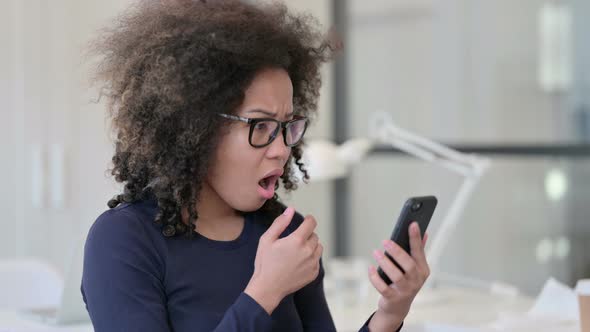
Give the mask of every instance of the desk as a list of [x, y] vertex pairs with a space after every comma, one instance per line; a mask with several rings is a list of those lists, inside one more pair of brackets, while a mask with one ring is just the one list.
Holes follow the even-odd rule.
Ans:
[[60, 326], [54, 325], [49, 325], [24, 318], [16, 312], [8, 312], [0, 311], [0, 332], [92, 332], [94, 331], [91, 323], [76, 324]]
[[[474, 332], [496, 332], [500, 331], [513, 332], [579, 332], [579, 325], [546, 326], [540, 329], [528, 330], [522, 328], [509, 330], [497, 330], [480, 328], [496, 320], [501, 313], [518, 314], [523, 314], [532, 306], [533, 300], [525, 296], [509, 297], [499, 296], [476, 290], [459, 288], [446, 287], [438, 290], [424, 289], [420, 294], [423, 300], [417, 298], [405, 322], [403, 332], [453, 332], [457, 331]], [[51, 326], [25, 319], [15, 312], [0, 312], [0, 332], [94, 332], [91, 323], [84, 324], [60, 326]], [[356, 332], [376, 308], [378, 296], [374, 294], [364, 305], [353, 308], [340, 306], [336, 303], [330, 303], [330, 307], [338, 332]], [[465, 329], [445, 329], [444, 325], [451, 325], [465, 327]], [[429, 297], [433, 301], [426, 301]]]
[[[453, 287], [445, 287], [434, 289], [423, 289], [417, 298], [404, 324], [404, 332], [440, 332], [463, 331], [462, 329], [445, 329], [444, 326], [450, 326], [465, 327], [464, 332], [495, 332], [499, 331], [514, 332], [529, 332], [524, 328], [501, 330], [483, 328], [498, 319], [501, 314], [522, 315], [529, 310], [533, 303], [533, 299], [525, 296], [508, 297], [492, 294], [478, 290]], [[329, 304], [338, 332], [344, 332], [358, 331], [358, 329], [376, 308], [378, 295], [364, 305], [354, 308], [345, 308], [334, 303]], [[579, 327], [575, 323], [569, 325], [545, 326], [547, 330], [536, 328], [531, 332], [579, 332]]]

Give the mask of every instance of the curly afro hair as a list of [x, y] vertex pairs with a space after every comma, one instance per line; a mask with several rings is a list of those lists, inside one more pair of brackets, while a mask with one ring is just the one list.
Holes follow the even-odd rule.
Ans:
[[[161, 2], [152, 0], [136, 3], [116, 19], [112, 27], [105, 28], [91, 46], [91, 53], [100, 57], [96, 70], [95, 82], [100, 83], [101, 96], [108, 100], [108, 111], [115, 136], [115, 150], [111, 172], [116, 181], [123, 184], [123, 192], [109, 201], [108, 205], [111, 209], [124, 202], [132, 202], [152, 197], [157, 200], [159, 211], [154, 221], [161, 226], [164, 236], [187, 235], [192, 236], [198, 216], [196, 208], [203, 180], [208, 172], [209, 161], [222, 133], [222, 119], [217, 113], [232, 113], [243, 101], [245, 91], [258, 71], [269, 67], [286, 69], [293, 85], [293, 101], [296, 114], [314, 118], [321, 82], [319, 71], [321, 64], [330, 59], [333, 48], [329, 40], [322, 37], [316, 20], [308, 14], [292, 14], [282, 3], [252, 4], [234, 0]], [[301, 160], [301, 145], [293, 148], [281, 178], [285, 191], [292, 191], [298, 187], [293, 164], [302, 172], [305, 181], [309, 178]], [[260, 208], [274, 216], [281, 205], [276, 194]], [[181, 211], [188, 211], [188, 225], [182, 221]]]

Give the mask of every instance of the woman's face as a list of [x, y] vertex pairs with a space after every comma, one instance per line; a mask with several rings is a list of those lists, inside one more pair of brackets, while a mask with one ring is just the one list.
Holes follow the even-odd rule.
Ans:
[[[211, 194], [215, 194], [228, 205], [237, 211], [253, 211], [259, 209], [265, 201], [273, 196], [275, 184], [278, 180], [291, 153], [291, 149], [285, 145], [282, 130], [270, 145], [260, 148], [253, 148], [248, 141], [250, 128], [249, 124], [228, 119], [226, 123], [229, 130], [224, 134], [214, 155], [209, 173], [205, 185], [209, 187]], [[244, 101], [234, 114], [245, 118], [273, 118], [283, 122], [293, 118], [293, 89], [291, 81], [286, 71], [282, 69], [264, 69], [257, 74], [245, 92]]]

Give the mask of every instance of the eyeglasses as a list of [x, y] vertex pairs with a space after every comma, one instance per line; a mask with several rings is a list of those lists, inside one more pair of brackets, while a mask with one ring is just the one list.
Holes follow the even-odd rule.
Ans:
[[250, 125], [249, 138], [249, 144], [255, 148], [259, 148], [267, 146], [273, 142], [278, 135], [279, 132], [282, 128], [284, 142], [287, 147], [292, 147], [300, 143], [306, 130], [308, 123], [308, 118], [296, 116], [294, 119], [284, 122], [279, 121], [271, 118], [248, 118], [232, 115], [220, 113], [219, 115], [228, 119], [244, 122]]

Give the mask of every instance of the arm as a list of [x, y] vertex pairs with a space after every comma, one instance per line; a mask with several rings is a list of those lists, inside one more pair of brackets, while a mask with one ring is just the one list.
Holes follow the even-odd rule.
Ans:
[[336, 331], [334, 323], [326, 301], [323, 285], [324, 271], [321, 258], [320, 260], [320, 270], [316, 279], [295, 293], [294, 300], [305, 331], [316, 331], [327, 332]]
[[163, 282], [163, 261], [152, 245], [145, 230], [137, 219], [120, 211], [109, 210], [99, 217], [90, 230], [85, 245], [83, 274], [82, 279], [82, 294], [96, 332], [127, 331], [147, 331], [160, 332], [169, 331], [165, 301], [165, 292]]
[[[381, 319], [379, 312], [374, 312], [369, 318], [361, 328], [358, 332], [369, 332], [372, 330], [368, 327], [373, 324], [374, 324], [378, 326], [388, 326], [384, 324], [389, 324], [389, 320], [387, 319]], [[402, 330], [403, 324], [403, 320], [400, 326], [395, 330], [395, 332], [399, 332]], [[391, 331], [394, 331], [392, 327]]]
[[[111, 210], [102, 215], [91, 228], [86, 241], [82, 285], [82, 294], [96, 332], [140, 331], [144, 332], [168, 332], [172, 330], [166, 307], [167, 300], [164, 282], [166, 260], [162, 256], [163, 248], [158, 250], [141, 221], [129, 212]], [[270, 331], [272, 322], [271, 317], [258, 302], [244, 292], [236, 300], [228, 309], [213, 331], [225, 332], [238, 331]]]
[[249, 295], [247, 293], [243, 292], [234, 303], [226, 312], [219, 325], [215, 328], [214, 332], [226, 332], [233, 331], [248, 332], [271, 331], [272, 327], [272, 321], [271, 317], [260, 304]]

